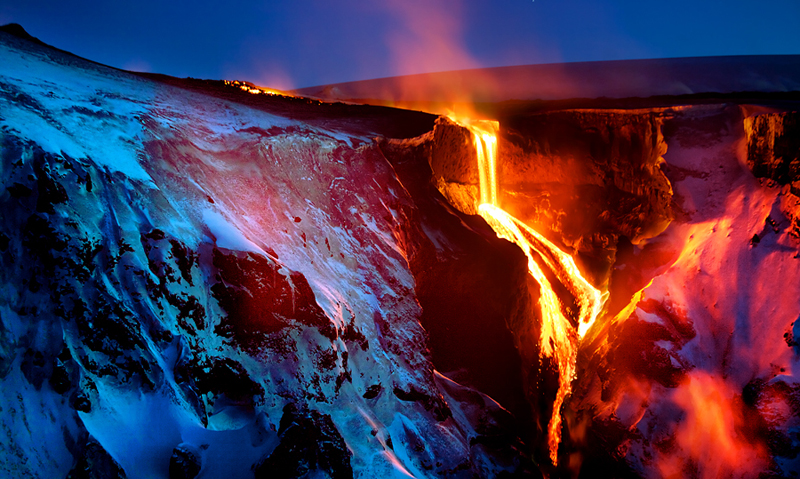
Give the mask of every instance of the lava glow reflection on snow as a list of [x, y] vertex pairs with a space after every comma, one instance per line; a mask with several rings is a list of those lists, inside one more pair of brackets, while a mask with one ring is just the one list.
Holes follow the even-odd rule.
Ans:
[[675, 390], [673, 397], [676, 404], [685, 411], [685, 416], [674, 432], [674, 437], [680, 448], [666, 448], [660, 452], [656, 462], [662, 477], [686, 477], [686, 464], [694, 464], [693, 476], [701, 478], [734, 477], [739, 475], [754, 476], [765, 467], [768, 455], [766, 449], [759, 444], [748, 442], [737, 429], [741, 430], [745, 423], [740, 406], [735, 399], [736, 391], [723, 379], [707, 372], [696, 370], [689, 374], [687, 383], [681, 388]]
[[[604, 301], [604, 296], [583, 278], [572, 257], [564, 252], [537, 232], [499, 207], [497, 196], [496, 163], [498, 122], [494, 121], [469, 122], [467, 128], [472, 132], [477, 153], [480, 187], [480, 198], [479, 213], [495, 231], [497, 235], [518, 245], [527, 257], [529, 272], [540, 286], [539, 306], [541, 310], [542, 323], [539, 342], [541, 356], [553, 359], [558, 366], [559, 382], [551, 418], [548, 425], [548, 441], [551, 462], [556, 465], [559, 444], [561, 439], [561, 408], [566, 397], [570, 394], [572, 381], [575, 377], [578, 347], [580, 342], [600, 314]], [[574, 297], [579, 310], [576, 327], [565, 312], [561, 301], [548, 280], [537, 258], [550, 270]]]

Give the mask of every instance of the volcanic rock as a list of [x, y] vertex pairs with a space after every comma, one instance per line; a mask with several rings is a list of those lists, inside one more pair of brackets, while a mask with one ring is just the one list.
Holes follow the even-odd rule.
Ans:
[[[771, 179], [782, 185], [800, 182], [800, 113], [796, 112], [781, 112], [760, 114], [749, 117], [744, 120], [745, 131], [747, 140], [747, 163], [756, 177]], [[800, 186], [798, 186], [795, 194], [800, 196]]]
[[170, 459], [169, 474], [169, 479], [194, 479], [200, 473], [202, 466], [202, 461], [201, 452], [198, 448], [186, 443], [176, 446]]

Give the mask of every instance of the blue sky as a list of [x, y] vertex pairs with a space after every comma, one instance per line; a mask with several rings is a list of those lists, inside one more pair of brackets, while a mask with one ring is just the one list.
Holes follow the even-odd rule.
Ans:
[[643, 0], [352, 0], [232, 1], [223, 2], [138, 0], [134, 2], [26, 0], [0, 3], [0, 23], [18, 22], [41, 40], [90, 59], [116, 67], [164, 73], [182, 77], [240, 79], [278, 88], [300, 87], [405, 74], [466, 68], [542, 63], [672, 57], [750, 54], [800, 54], [800, 0], [655, 1]]

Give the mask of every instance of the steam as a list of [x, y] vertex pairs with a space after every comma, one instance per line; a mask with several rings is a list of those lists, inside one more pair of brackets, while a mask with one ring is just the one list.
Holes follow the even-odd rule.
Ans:
[[[386, 34], [385, 41], [390, 55], [391, 69], [397, 77], [390, 79], [378, 95], [390, 104], [443, 114], [455, 111], [464, 116], [474, 116], [472, 104], [488, 96], [487, 92], [495, 91], [496, 79], [476, 69], [485, 67], [467, 50], [462, 5], [458, 2], [428, 2], [421, 0], [390, 0], [383, 5], [388, 14], [396, 17], [398, 26]], [[457, 70], [473, 70], [469, 83], [449, 76], [415, 77], [415, 74], [456, 71]], [[440, 104], [431, 105], [431, 99]]]
[[462, 5], [457, 2], [434, 2], [418, 0], [390, 0], [384, 4], [389, 14], [397, 17], [399, 27], [387, 34], [386, 41], [390, 51], [395, 75], [401, 75], [477, 68], [481, 66], [465, 48], [464, 31], [462, 17]]
[[225, 72], [228, 79], [239, 80], [245, 79], [250, 82], [260, 87], [282, 91], [288, 91], [295, 88], [295, 84], [290, 73], [282, 66], [276, 62], [267, 62], [261, 59], [253, 59], [251, 62], [251, 69], [256, 71], [254, 75], [252, 71], [245, 73], [240, 72], [236, 69], [230, 69]]

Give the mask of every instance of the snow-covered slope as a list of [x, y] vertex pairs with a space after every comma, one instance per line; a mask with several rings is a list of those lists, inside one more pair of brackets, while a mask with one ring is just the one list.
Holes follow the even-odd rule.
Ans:
[[[4, 477], [366, 477], [495, 477], [501, 471], [535, 474], [521, 449], [509, 413], [488, 397], [445, 378], [433, 369], [410, 265], [423, 253], [434, 259], [447, 253], [449, 233], [423, 224], [417, 206], [373, 137], [380, 133], [380, 122], [337, 117], [331, 106], [291, 99], [255, 101], [239, 90], [218, 85], [213, 96], [98, 65], [0, 31], [0, 153], [2, 218], [0, 222], [0, 366], [0, 474]], [[474, 232], [442, 203], [431, 202], [463, 234], [489, 247], [503, 244], [485, 232]], [[396, 121], [430, 121], [430, 117], [399, 114]], [[292, 112], [304, 110], [307, 121], [292, 119]]]

